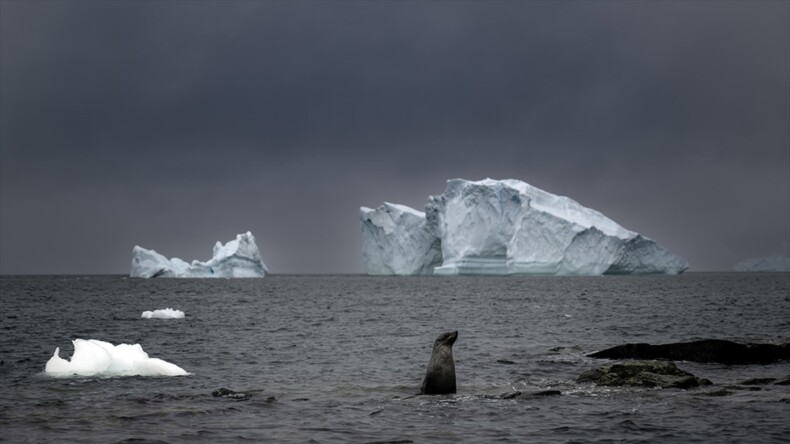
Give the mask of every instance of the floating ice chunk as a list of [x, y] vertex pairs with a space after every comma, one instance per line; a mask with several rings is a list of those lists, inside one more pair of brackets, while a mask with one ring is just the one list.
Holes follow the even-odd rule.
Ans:
[[169, 259], [153, 250], [148, 250], [138, 246], [134, 247], [130, 276], [147, 278], [156, 277], [201, 278], [215, 277], [224, 278], [263, 277], [268, 273], [268, 269], [262, 260], [253, 235], [249, 232], [237, 235], [235, 239], [228, 242], [224, 245], [219, 242], [214, 245], [212, 258], [205, 262], [195, 260], [190, 264], [178, 258]]
[[163, 309], [159, 309], [152, 311], [144, 311], [141, 317], [147, 319], [179, 319], [185, 317], [185, 313], [180, 310], [175, 310], [171, 308], [167, 308]]
[[45, 373], [55, 376], [90, 376], [99, 374], [109, 376], [131, 376], [135, 375], [150, 376], [172, 376], [187, 375], [186, 371], [176, 365], [157, 358], [150, 358], [139, 344], [120, 344], [115, 346], [108, 342], [92, 339], [88, 340], [80, 339], [73, 340], [74, 352], [69, 362], [59, 356], [59, 347], [57, 347], [53, 355], [45, 365]]

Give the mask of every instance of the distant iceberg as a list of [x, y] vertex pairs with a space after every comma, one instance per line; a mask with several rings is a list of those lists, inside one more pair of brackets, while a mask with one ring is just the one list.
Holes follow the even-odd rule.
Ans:
[[790, 272], [790, 255], [774, 255], [772, 256], [747, 259], [737, 263], [733, 268], [734, 271], [741, 272]]
[[180, 310], [175, 310], [171, 308], [167, 308], [163, 309], [159, 309], [152, 311], [144, 311], [140, 317], [147, 319], [180, 319], [185, 317], [185, 313]]
[[518, 180], [492, 180], [472, 181], [454, 179], [448, 181], [444, 194], [430, 197], [424, 214], [403, 205], [385, 204], [374, 211], [362, 206], [363, 257], [368, 274], [430, 274], [447, 275], [470, 274], [537, 274], [574, 275], [680, 273], [688, 268], [688, 263], [648, 238], [624, 228], [599, 212], [585, 207], [567, 197], [555, 195]]
[[146, 278], [159, 277], [192, 278], [241, 278], [264, 277], [268, 270], [261, 257], [253, 235], [249, 231], [222, 245], [219, 241], [214, 245], [212, 258], [205, 262], [195, 260], [190, 264], [178, 258], [169, 259], [153, 250], [149, 250], [135, 245], [132, 254], [132, 263], [130, 276]]
[[132, 376], [136, 375], [149, 376], [176, 376], [189, 374], [184, 370], [176, 365], [157, 358], [150, 358], [139, 344], [124, 344], [114, 345], [110, 343], [93, 339], [88, 340], [80, 339], [73, 340], [74, 352], [70, 361], [60, 358], [58, 346], [45, 366], [45, 373], [55, 376], [91, 376], [95, 375], [110, 376]]

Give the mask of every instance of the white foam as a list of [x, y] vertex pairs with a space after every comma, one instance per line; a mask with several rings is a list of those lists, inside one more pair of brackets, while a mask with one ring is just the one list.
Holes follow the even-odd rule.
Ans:
[[53, 355], [45, 365], [45, 373], [58, 377], [103, 375], [108, 376], [173, 376], [188, 375], [186, 371], [176, 365], [157, 358], [150, 358], [139, 344], [118, 344], [117, 346], [107, 342], [93, 339], [73, 339], [74, 352], [69, 362], [59, 356], [59, 347], [57, 347]]
[[152, 311], [144, 311], [141, 317], [147, 319], [180, 319], [185, 317], [185, 313], [183, 311], [170, 308], [166, 308], [164, 309], [159, 309]]

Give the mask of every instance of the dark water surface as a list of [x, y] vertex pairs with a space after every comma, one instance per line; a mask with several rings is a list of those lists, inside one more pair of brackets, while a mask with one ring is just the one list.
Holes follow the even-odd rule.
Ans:
[[[630, 277], [452, 277], [269, 276], [264, 279], [216, 280], [184, 279], [148, 280], [111, 276], [0, 277], [0, 439], [10, 441], [113, 442], [131, 440], [233, 442], [682, 442], [786, 442], [790, 435], [790, 386], [765, 385], [754, 391], [738, 383], [754, 377], [784, 378], [790, 375], [790, 364], [735, 366], [679, 362], [678, 367], [714, 381], [713, 386], [690, 390], [605, 388], [573, 382], [582, 371], [608, 363], [583, 356], [591, 351], [627, 342], [657, 343], [709, 338], [764, 342], [790, 342], [790, 273], [691, 273], [678, 276]], [[75, 337], [141, 345], [147, 353], [180, 366], [191, 374], [178, 377], [106, 377], [54, 378], [43, 374], [44, 365], [58, 346], [63, 358], [70, 358]], [[454, 348], [458, 387], [457, 395], [408, 397], [417, 392], [436, 336], [451, 329], [460, 331]], [[494, 396], [515, 390], [528, 391], [560, 389], [562, 396], [505, 400]], [[141, 319], [141, 312], [167, 307], [184, 310], [185, 320]], [[211, 397], [211, 391], [220, 387], [255, 393], [246, 401]]]

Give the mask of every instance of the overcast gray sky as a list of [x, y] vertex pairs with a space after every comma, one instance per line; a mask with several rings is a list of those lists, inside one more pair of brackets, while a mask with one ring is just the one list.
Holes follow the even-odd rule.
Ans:
[[442, 193], [447, 179], [517, 178], [556, 194], [566, 195], [655, 240], [690, 262], [692, 271], [728, 269], [740, 259], [790, 251], [790, 1], [384, 2], [4, 1], [0, 5], [0, 273], [128, 273], [134, 244], [188, 260], [210, 258], [213, 243], [252, 230], [267, 266], [275, 273], [363, 272], [358, 208], [390, 201], [422, 209], [428, 195]]

